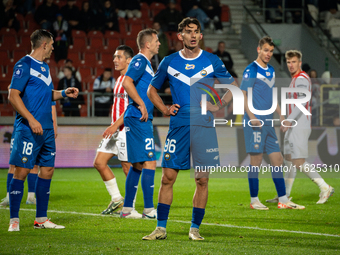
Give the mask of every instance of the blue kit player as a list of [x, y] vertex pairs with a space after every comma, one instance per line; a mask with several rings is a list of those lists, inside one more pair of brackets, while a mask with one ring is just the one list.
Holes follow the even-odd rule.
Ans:
[[124, 115], [124, 123], [126, 134], [128, 161], [132, 163], [126, 180], [124, 205], [120, 215], [121, 218], [140, 218], [140, 214], [133, 210], [133, 203], [141, 174], [141, 184], [143, 192], [144, 204], [143, 218], [156, 218], [156, 211], [153, 204], [154, 182], [154, 178], [156, 166], [154, 146], [153, 127], [152, 123], [153, 115], [153, 105], [147, 96], [147, 90], [151, 80], [154, 75], [150, 60], [158, 51], [160, 45], [156, 31], [152, 29], [146, 29], [139, 32], [137, 39], [137, 44], [140, 51], [137, 55], [133, 57], [129, 65], [123, 81], [123, 86], [129, 97], [129, 104]]
[[[148, 96], [153, 103], [164, 115], [171, 116], [169, 129], [165, 144], [162, 164], [163, 170], [157, 210], [157, 227], [150, 235], [143, 237], [143, 240], [149, 240], [166, 239], [167, 235], [166, 230], [167, 221], [173, 198], [173, 186], [180, 170], [190, 169], [190, 155], [192, 155], [194, 167], [199, 166], [216, 166], [219, 162], [219, 157], [216, 131], [212, 124], [214, 119], [210, 111], [205, 117], [201, 115], [201, 94], [197, 91], [204, 91], [190, 86], [199, 83], [204, 83], [206, 78], [211, 81], [215, 78], [223, 78], [229, 84], [237, 85], [217, 56], [204, 51], [199, 48], [199, 42], [202, 38], [200, 22], [195, 18], [185, 18], [178, 26], [178, 39], [183, 42], [183, 49], [163, 59], [149, 87]], [[203, 219], [208, 196], [208, 178], [206, 173], [199, 172], [195, 174], [196, 189], [193, 199], [192, 224], [189, 233], [189, 240], [203, 240], [199, 233], [199, 227]], [[174, 104], [170, 108], [166, 107], [157, 92], [168, 79]], [[231, 93], [226, 93], [222, 98], [222, 104], [218, 108], [224, 107], [232, 98]], [[196, 123], [198, 115], [201, 121]], [[212, 149], [212, 153], [205, 152]]]
[[[263, 111], [271, 109], [273, 102], [273, 89], [275, 86], [275, 72], [273, 67], [268, 64], [273, 54], [274, 48], [274, 43], [270, 37], [263, 37], [259, 42], [257, 49], [258, 54], [258, 58], [245, 69], [242, 82], [240, 87], [244, 95], [246, 113], [244, 115], [244, 135], [246, 148], [246, 152], [250, 154], [250, 163], [248, 177], [251, 199], [250, 208], [260, 210], [268, 210], [269, 208], [262, 204], [258, 198], [259, 184], [258, 173], [263, 157], [263, 153], [267, 153], [269, 157], [272, 171], [272, 176], [278, 195], [278, 209], [304, 209], [305, 207], [296, 204], [290, 201], [286, 195], [285, 183], [283, 177], [282, 168], [283, 160], [274, 127], [272, 125], [272, 121], [265, 121], [273, 118], [273, 114], [265, 115], [254, 115], [249, 108], [247, 96], [249, 92], [247, 88], [252, 88], [252, 104], [254, 109]], [[285, 120], [277, 103], [276, 110], [280, 117], [280, 121]]]
[[40, 171], [36, 183], [36, 218], [34, 224], [34, 228], [40, 229], [45, 228], [50, 228], [61, 229], [65, 227], [51, 222], [47, 217], [48, 202], [49, 200], [51, 179], [54, 171], [55, 151], [55, 137], [51, 109], [52, 105], [52, 101], [58, 100], [66, 96], [74, 98], [78, 96], [78, 88], [71, 88], [61, 91], [57, 91], [53, 90], [53, 85], [48, 65], [43, 60], [51, 56], [53, 49], [53, 38], [52, 34], [45, 30], [41, 29], [33, 32], [31, 38], [32, 52], [18, 61], [14, 67], [12, 79], [9, 92], [9, 100], [17, 112], [16, 119], [16, 129], [12, 151], [9, 164], [14, 165], [15, 169], [13, 178], [11, 181], [9, 190], [10, 212], [10, 222], [9, 231], [19, 231], [19, 211], [23, 193], [23, 185], [26, 178], [31, 169], [36, 165], [40, 165]]

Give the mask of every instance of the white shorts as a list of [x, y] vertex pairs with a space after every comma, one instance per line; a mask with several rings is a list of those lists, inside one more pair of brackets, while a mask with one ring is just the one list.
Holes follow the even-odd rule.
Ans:
[[289, 130], [285, 133], [284, 142], [284, 155], [291, 154], [291, 159], [308, 158], [308, 140], [311, 133], [311, 128], [304, 128], [295, 127], [288, 129]]
[[123, 130], [116, 133], [109, 139], [103, 138], [97, 150], [98, 152], [102, 152], [117, 155], [119, 160], [122, 161], [128, 161], [127, 154], [126, 133], [124, 128]]

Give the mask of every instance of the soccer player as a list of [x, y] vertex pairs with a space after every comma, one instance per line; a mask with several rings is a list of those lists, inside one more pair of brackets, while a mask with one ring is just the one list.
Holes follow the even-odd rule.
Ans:
[[[36, 204], [35, 191], [36, 182], [39, 170], [39, 166], [35, 165], [30, 171], [30, 172], [27, 177], [28, 189], [28, 193], [27, 197], [26, 204]], [[10, 183], [13, 177], [15, 169], [15, 165], [9, 165], [9, 168], [7, 178], [7, 193], [6, 197], [1, 200], [0, 206], [4, 206], [5, 207], [9, 205], [9, 189]], [[56, 115], [57, 117], [55, 102], [52, 102], [52, 115], [54, 127], [55, 135], [55, 139], [57, 136], [57, 122]], [[10, 154], [11, 154], [14, 142], [15, 128], [17, 123], [15, 121], [14, 126], [14, 128], [12, 134], [10, 148]], [[11, 86], [8, 86], [8, 90], [9, 88]]]
[[[306, 207], [295, 204], [287, 198], [283, 176], [282, 169], [283, 158], [280, 151], [279, 145], [274, 128], [271, 121], [266, 121], [266, 119], [273, 119], [272, 114], [266, 115], [255, 115], [250, 111], [247, 98], [248, 88], [252, 88], [252, 104], [254, 109], [261, 110], [267, 110], [272, 108], [273, 101], [272, 91], [275, 85], [275, 72], [273, 67], [268, 64], [273, 54], [274, 48], [274, 44], [271, 38], [267, 36], [259, 40], [259, 43], [257, 48], [258, 56], [255, 61], [246, 67], [241, 85], [241, 89], [244, 95], [245, 104], [244, 125], [243, 129], [245, 138], [246, 152], [250, 154], [250, 163], [248, 177], [251, 199], [250, 208], [260, 210], [268, 210], [269, 208], [262, 204], [258, 198], [259, 184], [258, 173], [263, 157], [263, 153], [267, 153], [270, 159], [273, 180], [278, 194], [278, 209], [303, 209]], [[281, 109], [277, 103], [276, 111], [279, 115], [282, 122], [284, 118], [281, 114]]]
[[[178, 38], [183, 44], [183, 49], [164, 58], [161, 63], [155, 76], [152, 80], [148, 90], [148, 95], [150, 99], [159, 110], [166, 116], [171, 116], [169, 129], [164, 150], [164, 157], [162, 163], [163, 171], [157, 209], [157, 228], [149, 235], [143, 237], [143, 240], [167, 239], [166, 226], [169, 213], [173, 198], [173, 186], [180, 170], [190, 169], [190, 154], [192, 154], [193, 162], [194, 166], [202, 165], [213, 166], [219, 163], [218, 157], [218, 147], [216, 131], [212, 126], [213, 118], [212, 112], [208, 112], [206, 116], [200, 114], [191, 119], [191, 115], [197, 112], [201, 113], [201, 96], [203, 92], [197, 95], [195, 93], [202, 90], [191, 89], [191, 82], [197, 79], [195, 84], [201, 82], [205, 83], [203, 78], [226, 78], [227, 82], [237, 86], [234, 80], [228, 72], [222, 62], [218, 57], [199, 48], [199, 43], [203, 36], [201, 32], [201, 26], [199, 22], [196, 18], [185, 18], [178, 26]], [[199, 228], [205, 213], [205, 209], [208, 197], [208, 176], [198, 172], [195, 176], [196, 189], [193, 199], [192, 222], [189, 232], [189, 238], [193, 240], [201, 240], [205, 239], [199, 233]], [[165, 80], [169, 80], [171, 92], [174, 104], [170, 108], [166, 107], [157, 92], [162, 86]], [[217, 110], [225, 106], [232, 98], [231, 93], [226, 93], [222, 98], [222, 105], [216, 106]], [[217, 148], [215, 151], [206, 156], [206, 150], [211, 148]], [[192, 122], [198, 116], [201, 121], [193, 124]]]
[[148, 86], [154, 74], [150, 61], [153, 56], [158, 53], [160, 43], [159, 42], [156, 29], [144, 29], [139, 32], [137, 36], [137, 44], [140, 52], [132, 59], [129, 65], [123, 81], [123, 86], [129, 97], [129, 104], [124, 115], [124, 125], [126, 130], [126, 134], [128, 161], [132, 163], [126, 180], [124, 206], [120, 215], [121, 218], [140, 218], [140, 214], [133, 210], [133, 203], [141, 174], [141, 184], [143, 192], [144, 204], [143, 218], [156, 218], [156, 211], [153, 204], [154, 182], [154, 178], [156, 166], [154, 145], [153, 128], [152, 124], [153, 114], [153, 105], [147, 96], [147, 92]]
[[[127, 176], [131, 164], [127, 161], [126, 136], [122, 115], [123, 116], [128, 104], [128, 96], [122, 85], [123, 80], [129, 64], [133, 56], [133, 51], [129, 46], [121, 45], [116, 48], [113, 61], [115, 66], [115, 70], [119, 71], [120, 75], [117, 80], [113, 90], [114, 92], [114, 100], [112, 108], [112, 119], [111, 126], [106, 129], [103, 135], [104, 139], [100, 143], [94, 162], [94, 167], [98, 170], [111, 197], [111, 201], [106, 209], [101, 214], [111, 214], [118, 208], [123, 206], [124, 200], [120, 193], [115, 176], [108, 165], [108, 161], [116, 154], [121, 162], [122, 168], [126, 176]], [[111, 131], [114, 135], [112, 136], [106, 133]], [[140, 213], [140, 219], [142, 216]]]
[[[308, 140], [311, 133], [311, 116], [307, 116], [300, 111], [300, 109], [293, 104], [287, 106], [288, 115], [287, 119], [296, 121], [297, 122], [296, 126], [284, 130], [286, 131], [284, 141], [284, 151], [285, 163], [290, 171], [286, 173], [285, 177], [286, 193], [289, 198], [296, 174], [296, 167], [300, 168], [300, 171], [304, 172], [314, 183], [318, 185], [320, 192], [319, 196], [320, 198], [317, 202], [317, 204], [324, 204], [334, 192], [334, 188], [327, 184], [320, 175], [306, 160], [308, 156]], [[302, 52], [295, 50], [288, 50], [285, 55], [287, 66], [292, 78], [289, 88], [301, 88], [311, 92], [311, 81], [309, 77], [305, 72], [301, 70], [302, 58]], [[288, 98], [304, 98], [306, 94], [300, 93], [288, 93]], [[303, 104], [307, 111], [311, 112], [310, 100], [309, 102]], [[285, 121], [285, 126], [291, 126], [293, 122]], [[269, 200], [265, 202], [277, 202], [277, 198]]]
[[53, 35], [44, 29], [35, 30], [31, 35], [32, 52], [21, 59], [15, 64], [9, 94], [9, 100], [17, 112], [16, 119], [17, 123], [13, 147], [9, 163], [15, 166], [15, 170], [13, 178], [10, 184], [9, 194], [10, 206], [10, 225], [8, 231], [19, 231], [19, 211], [23, 193], [23, 184], [30, 170], [35, 164], [40, 166], [40, 171], [36, 183], [36, 218], [34, 224], [34, 228], [40, 229], [47, 228], [61, 229], [65, 227], [51, 222], [47, 217], [47, 212], [50, 190], [51, 179], [54, 171], [55, 151], [55, 137], [51, 109], [52, 101], [58, 100], [66, 96], [76, 98], [79, 91], [75, 88], [71, 88], [61, 91], [57, 91], [53, 90], [53, 85], [48, 65], [43, 60], [51, 56], [53, 49]]

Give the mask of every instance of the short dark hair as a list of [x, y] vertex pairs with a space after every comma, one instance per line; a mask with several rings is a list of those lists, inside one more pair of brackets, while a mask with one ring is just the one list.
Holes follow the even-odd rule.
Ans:
[[201, 30], [201, 26], [199, 21], [198, 20], [198, 19], [190, 17], [186, 17], [188, 18], [184, 18], [178, 25], [178, 32], [182, 32], [185, 27], [190, 25], [191, 24], [195, 24], [199, 30], [200, 32]]
[[34, 49], [39, 48], [44, 40], [50, 41], [53, 37], [52, 33], [49, 32], [49, 31], [42, 29], [37, 29], [39, 30], [35, 30], [31, 35], [30, 38], [33, 50]]
[[224, 41], [220, 41], [219, 40], [218, 45], [223, 43], [224, 44], [226, 43]]
[[271, 46], [275, 47], [275, 45], [271, 37], [267, 36], [264, 37], [259, 40], [259, 42], [258, 47], [262, 48], [263, 45], [267, 43], [268, 44]]
[[108, 67], [104, 69], [104, 73], [106, 71], [108, 71], [112, 73], [112, 68], [108, 68]]
[[117, 51], [120, 50], [124, 51], [124, 54], [126, 58], [132, 58], [134, 55], [133, 49], [130, 47], [126, 45], [121, 45], [116, 48]]
[[65, 69], [68, 69], [72, 74], [73, 72], [72, 68], [68, 66], [64, 66], [63, 68], [63, 72]]
[[149, 28], [142, 30], [138, 33], [137, 38], [137, 43], [139, 50], [145, 47], [145, 44], [147, 40], [146, 38], [147, 38], [155, 34], [157, 35], [158, 33], [155, 29]]

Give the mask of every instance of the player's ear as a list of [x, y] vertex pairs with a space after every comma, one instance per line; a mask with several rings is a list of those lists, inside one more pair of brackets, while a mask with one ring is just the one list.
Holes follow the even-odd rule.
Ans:
[[200, 39], [198, 40], [202, 40], [203, 39], [203, 35], [204, 34], [200, 33]]
[[127, 64], [131, 64], [130, 63], [132, 59], [133, 58], [127, 58]]
[[258, 55], [260, 52], [261, 48], [259, 47], [257, 47], [257, 49]]
[[177, 33], [177, 36], [180, 41], [183, 41], [183, 37], [181, 33]]

